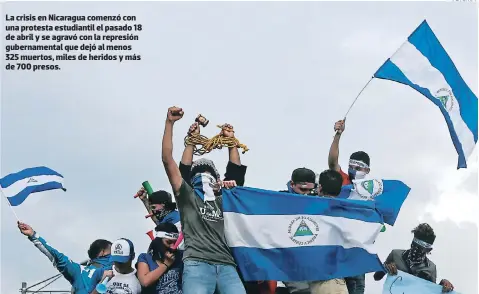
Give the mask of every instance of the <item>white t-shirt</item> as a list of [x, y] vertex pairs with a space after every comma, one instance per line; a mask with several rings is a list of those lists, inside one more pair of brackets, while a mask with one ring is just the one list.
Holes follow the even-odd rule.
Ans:
[[117, 272], [114, 265], [112, 271], [113, 269], [114, 276], [107, 284], [107, 290], [106, 294], [141, 294], [141, 285], [136, 275], [136, 270], [135, 270], [128, 274], [122, 274]]

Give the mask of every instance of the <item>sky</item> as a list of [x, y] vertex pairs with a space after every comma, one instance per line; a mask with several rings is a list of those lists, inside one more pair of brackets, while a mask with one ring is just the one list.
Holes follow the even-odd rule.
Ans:
[[[135, 15], [144, 27], [139, 40], [131, 43], [143, 59], [138, 62], [65, 62], [59, 72], [2, 71], [1, 114], [1, 176], [29, 167], [45, 165], [63, 174], [68, 192], [50, 191], [39, 197], [33, 195], [15, 210], [21, 220], [29, 224], [54, 247], [76, 261], [86, 260], [89, 243], [98, 238], [114, 240], [125, 236], [133, 241], [138, 254], [146, 251], [150, 241], [145, 233], [153, 227], [141, 202], [132, 197], [147, 179], [155, 189], [170, 189], [161, 161], [161, 141], [167, 108], [174, 105], [184, 108], [185, 116], [174, 128], [174, 157], [180, 161], [184, 135], [198, 113], [205, 115], [211, 122], [202, 132], [209, 138], [218, 132], [216, 124], [229, 123], [235, 127], [237, 138], [251, 149], [240, 158], [247, 167], [246, 186], [275, 190], [284, 189], [293, 169], [305, 166], [319, 172], [327, 168], [327, 155], [334, 135], [333, 124], [343, 117], [353, 100], [372, 75], [425, 18], [474, 93], [478, 94], [478, 7], [470, 3], [414, 2], [202, 2], [97, 2], [16, 2], [3, 5], [3, 14], [116, 15]], [[394, 226], [380, 235], [376, 243], [380, 258], [385, 259], [392, 249], [407, 249], [412, 239], [411, 230], [421, 222], [427, 222], [434, 228], [437, 238], [430, 258], [438, 267], [438, 281], [446, 277], [461, 294], [478, 293], [477, 240], [478, 176], [477, 151], [470, 157], [468, 170], [456, 170], [457, 156], [441, 113], [430, 101], [408, 87], [384, 80], [373, 80], [350, 111], [340, 145], [340, 164], [345, 166], [351, 152], [364, 150], [371, 156], [371, 177], [402, 180], [412, 189]], [[1, 294], [17, 294], [23, 280], [31, 285], [57, 273], [50, 263], [18, 230], [15, 219], [6, 201], [1, 200]], [[208, 154], [223, 174], [227, 161], [227, 151], [223, 149]], [[380, 294], [383, 282], [376, 282], [367, 274], [366, 294]], [[58, 290], [71, 289], [66, 280], [61, 279], [48, 288]]]

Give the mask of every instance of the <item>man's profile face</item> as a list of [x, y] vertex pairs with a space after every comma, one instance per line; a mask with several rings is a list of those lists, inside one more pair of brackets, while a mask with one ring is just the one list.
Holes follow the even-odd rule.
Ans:
[[314, 188], [315, 188], [315, 184], [313, 183], [296, 183], [292, 182], [291, 185], [292, 188], [295, 193], [303, 195], [309, 195]]
[[109, 245], [99, 253], [98, 257], [107, 256], [105, 255], [110, 255], [111, 253], [111, 245]]

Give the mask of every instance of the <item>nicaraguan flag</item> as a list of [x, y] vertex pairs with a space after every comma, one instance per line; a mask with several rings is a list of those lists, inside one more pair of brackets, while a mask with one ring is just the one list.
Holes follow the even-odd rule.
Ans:
[[344, 186], [338, 198], [354, 200], [373, 200], [376, 208], [382, 216], [385, 223], [393, 226], [396, 220], [401, 208], [411, 189], [401, 181], [393, 180], [370, 179], [366, 180], [353, 180], [353, 184]]
[[56, 189], [62, 189], [66, 191], [63, 187], [63, 176], [55, 171], [46, 167], [35, 167], [25, 169], [17, 173], [10, 174], [0, 179], [0, 185], [5, 195], [12, 206], [17, 206], [24, 202], [27, 197], [32, 193], [41, 192]]
[[419, 27], [414, 31], [396, 53], [384, 63], [373, 76], [377, 78], [395, 81], [409, 86], [421, 93], [434, 103], [441, 111], [446, 121], [454, 145], [459, 156], [458, 163], [458, 168], [467, 168], [466, 160], [472, 152], [477, 142], [478, 134], [478, 99], [463, 80], [452, 61], [429, 26], [424, 20]]
[[223, 189], [223, 201], [225, 228], [225, 236], [245, 281], [271, 280], [280, 281], [313, 281], [354, 276], [365, 273], [384, 270], [375, 250], [374, 242], [382, 227], [382, 217], [375, 209], [373, 201], [360, 201], [297, 195], [293, 196], [288, 193], [284, 193], [244, 187], [237, 187], [230, 190]]

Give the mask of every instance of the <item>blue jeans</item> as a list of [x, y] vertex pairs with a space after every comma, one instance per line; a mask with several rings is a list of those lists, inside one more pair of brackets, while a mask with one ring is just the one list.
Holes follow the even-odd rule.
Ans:
[[201, 261], [185, 259], [182, 280], [183, 294], [211, 294], [215, 293], [224, 294], [247, 294], [235, 267], [231, 265], [214, 264]]
[[345, 278], [345, 279], [349, 294], [364, 294], [365, 288], [365, 274], [364, 274], [356, 276]]

